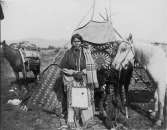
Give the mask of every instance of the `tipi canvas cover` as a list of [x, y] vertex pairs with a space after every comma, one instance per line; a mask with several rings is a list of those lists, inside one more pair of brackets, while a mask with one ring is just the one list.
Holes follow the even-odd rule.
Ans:
[[90, 42], [92, 43], [101, 44], [115, 41], [116, 39], [115, 32], [111, 22], [107, 21], [101, 22], [93, 21], [89, 21], [87, 24], [81, 27], [80, 27], [73, 32], [73, 34], [79, 34], [83, 37], [84, 41]]

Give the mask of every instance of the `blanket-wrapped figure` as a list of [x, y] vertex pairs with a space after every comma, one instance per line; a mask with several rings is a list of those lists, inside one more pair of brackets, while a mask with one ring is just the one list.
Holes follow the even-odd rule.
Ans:
[[92, 57], [89, 49], [83, 45], [83, 40], [81, 36], [77, 34], [74, 34], [71, 39], [71, 43], [72, 45], [71, 49], [68, 50], [64, 56], [60, 65], [63, 70], [64, 75], [63, 76], [63, 82], [65, 86], [65, 90], [67, 93], [67, 112], [68, 110], [67, 122], [70, 127], [76, 127], [80, 126], [79, 121], [81, 117], [82, 120], [82, 124], [86, 124], [85, 125], [89, 122], [93, 120], [94, 112], [94, 87], [98, 87], [98, 83], [97, 78], [96, 69], [94, 61]]

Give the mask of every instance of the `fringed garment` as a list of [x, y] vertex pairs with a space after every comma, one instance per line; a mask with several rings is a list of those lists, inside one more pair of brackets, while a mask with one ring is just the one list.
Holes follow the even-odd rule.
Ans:
[[[87, 77], [88, 79], [87, 72], [83, 77], [83, 81], [81, 82], [75, 80], [72, 75], [64, 74], [63, 81], [64, 81], [65, 89], [66, 93], [67, 91], [67, 102], [68, 114], [68, 118], [67, 122], [74, 122], [75, 114], [73, 113], [75, 113], [74, 109], [78, 108], [81, 110], [81, 114], [82, 122], [84, 123], [89, 120], [93, 119], [94, 111], [94, 84], [90, 82], [88, 83]], [[82, 71], [87, 70], [87, 67], [86, 58], [83, 50], [76, 49], [73, 47], [69, 50], [68, 50], [62, 60], [61, 65], [62, 69], [66, 69], [69, 70], [70, 74], [73, 71]], [[78, 89], [78, 97], [76, 92], [76, 95], [72, 95], [72, 90], [75, 90], [72, 88], [85, 88], [83, 92], [87, 91], [87, 98], [88, 104], [87, 108], [86, 105], [84, 108], [84, 104], [86, 104], [86, 101], [79, 96], [80, 91], [83, 91], [80, 89]], [[76, 107], [72, 105], [73, 97], [78, 98], [77, 100], [75, 99], [76, 102], [78, 99], [78, 104], [81, 103], [83, 103], [83, 107], [81, 104], [82, 107]], [[89, 76], [92, 74], [96, 73], [96, 71], [92, 72], [90, 68], [88, 73], [92, 73]], [[94, 83], [97, 85], [95, 87], [99, 86], [98, 85], [98, 83]], [[95, 80], [96, 81], [97, 81], [96, 77]], [[96, 75], [97, 74], [93, 75], [96, 76]], [[90, 80], [93, 81], [93, 80], [94, 79]], [[93, 63], [92, 66], [94, 65]], [[84, 98], [86, 98], [85, 96]]]

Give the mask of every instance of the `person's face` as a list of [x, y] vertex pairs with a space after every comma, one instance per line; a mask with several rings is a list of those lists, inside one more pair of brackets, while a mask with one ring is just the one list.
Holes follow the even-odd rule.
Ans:
[[72, 45], [75, 47], [79, 47], [81, 45], [81, 41], [77, 38], [74, 38]]

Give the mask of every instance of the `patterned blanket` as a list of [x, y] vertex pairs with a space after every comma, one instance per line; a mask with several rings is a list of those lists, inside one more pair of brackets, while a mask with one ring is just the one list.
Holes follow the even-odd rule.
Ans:
[[[48, 69], [41, 78], [39, 82], [37, 87], [32, 94], [32, 95], [29, 100], [27, 106], [30, 109], [42, 109], [47, 111], [56, 112], [56, 114], [61, 114], [62, 108], [63, 93], [62, 83], [61, 69], [57, 66], [56, 65], [48, 68]], [[58, 64], [60, 63], [63, 56], [65, 54], [65, 50], [64, 49], [59, 51], [55, 59], [55, 60], [54, 64]]]

